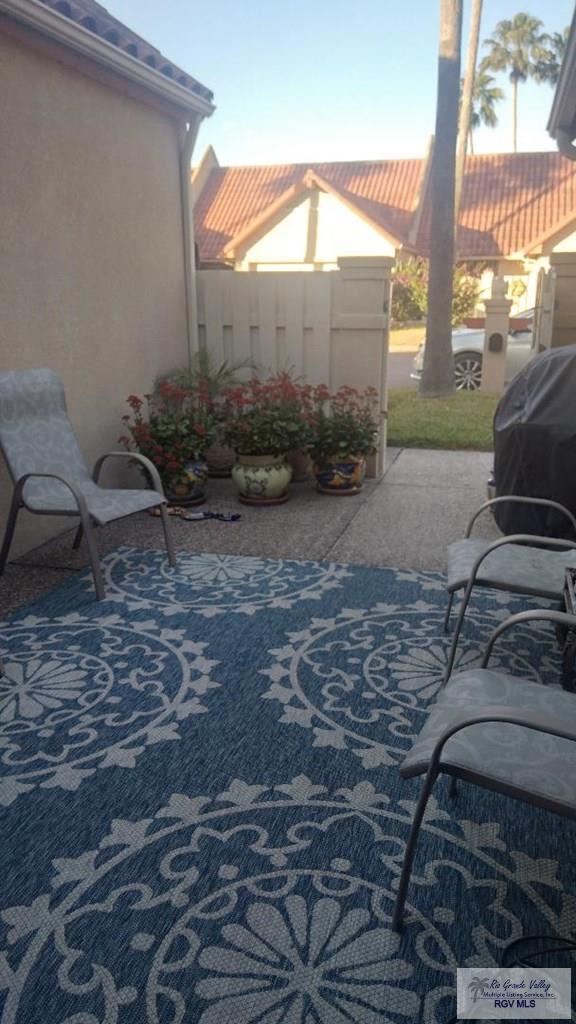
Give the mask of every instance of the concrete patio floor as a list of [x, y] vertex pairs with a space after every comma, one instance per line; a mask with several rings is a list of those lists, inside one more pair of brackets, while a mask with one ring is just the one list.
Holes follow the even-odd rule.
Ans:
[[[318, 495], [310, 483], [293, 485], [290, 502], [276, 508], [262, 509], [240, 506], [235, 499], [231, 480], [211, 480], [205, 510], [241, 512], [242, 519], [236, 523], [172, 520], [176, 545], [179, 550], [280, 558], [326, 560], [356, 564], [443, 571], [447, 543], [462, 535], [471, 513], [485, 500], [487, 479], [492, 461], [491, 453], [459, 452], [404, 449], [388, 451], [386, 471], [379, 481], [368, 481], [360, 496], [341, 498]], [[70, 569], [80, 569], [88, 563], [84, 544], [78, 553], [71, 550], [73, 531], [68, 531], [10, 563], [0, 584], [0, 615], [7, 615], [64, 580]], [[100, 530], [97, 538], [102, 555], [120, 545], [158, 549], [164, 544], [159, 520], [143, 513]], [[492, 537], [499, 535], [489, 513], [478, 526], [484, 535]]]

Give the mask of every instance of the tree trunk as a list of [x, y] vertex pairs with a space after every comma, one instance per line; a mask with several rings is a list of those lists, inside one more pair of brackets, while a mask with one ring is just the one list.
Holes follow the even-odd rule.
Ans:
[[422, 397], [440, 397], [450, 394], [454, 389], [453, 357], [451, 339], [451, 310], [453, 293], [455, 166], [460, 85], [460, 59], [462, 16], [462, 0], [440, 0], [440, 38], [438, 72], [438, 90], [436, 120], [436, 136], [431, 173], [431, 216], [427, 327], [423, 371], [419, 392]]
[[518, 91], [518, 82], [516, 78], [512, 78], [512, 110], [513, 132], [513, 152], [517, 153], [517, 113]]
[[455, 212], [456, 224], [458, 224], [458, 217], [461, 201], [464, 177], [467, 146], [469, 137], [473, 100], [473, 93], [475, 78], [483, 0], [472, 0], [471, 20], [467, 56], [467, 60], [462, 92], [458, 132], [458, 143], [456, 163]]
[[474, 155], [474, 141], [473, 132], [472, 128], [470, 128], [469, 133], [469, 146], [468, 144], [469, 151], [471, 155]]

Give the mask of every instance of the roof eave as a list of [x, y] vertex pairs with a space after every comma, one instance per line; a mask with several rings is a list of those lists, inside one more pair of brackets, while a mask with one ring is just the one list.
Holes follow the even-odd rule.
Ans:
[[576, 10], [572, 22], [564, 57], [547, 127], [549, 134], [554, 138], [560, 152], [571, 160], [576, 160], [576, 148], [572, 144], [576, 134]]
[[203, 97], [192, 92], [146, 64], [50, 8], [46, 8], [39, 0], [0, 0], [0, 11], [20, 24], [33, 29], [52, 40], [116, 73], [175, 106], [182, 114], [207, 117], [213, 113], [215, 106]]

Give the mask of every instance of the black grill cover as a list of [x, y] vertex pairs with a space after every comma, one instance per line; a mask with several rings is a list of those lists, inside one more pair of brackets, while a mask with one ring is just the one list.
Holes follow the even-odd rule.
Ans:
[[[549, 350], [531, 360], [513, 380], [497, 406], [494, 421], [495, 469], [496, 493], [501, 496], [512, 494], [553, 499], [562, 504], [576, 515], [576, 345]], [[568, 519], [555, 511], [512, 503], [494, 505], [496, 522], [504, 534], [525, 533], [576, 539]]]

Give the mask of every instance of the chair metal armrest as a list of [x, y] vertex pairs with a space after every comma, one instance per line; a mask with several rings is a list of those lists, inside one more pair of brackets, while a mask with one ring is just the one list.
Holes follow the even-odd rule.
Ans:
[[482, 504], [473, 515], [467, 526], [465, 537], [469, 537], [475, 522], [482, 513], [487, 509], [501, 503], [508, 502], [534, 505], [539, 506], [546, 506], [562, 513], [569, 519], [576, 536], [576, 518], [566, 507], [559, 503], [549, 499], [522, 496], [512, 495], [500, 496], [489, 500]]
[[470, 726], [497, 722], [521, 726], [539, 732], [576, 742], [576, 726], [571, 726], [563, 719], [546, 715], [540, 715], [528, 710], [507, 705], [486, 705], [482, 710], [475, 713], [466, 712], [454, 719], [436, 742], [429, 762], [428, 775], [435, 776], [438, 771], [443, 749], [448, 740], [462, 730]]
[[102, 467], [105, 461], [109, 458], [126, 458], [138, 462], [144, 467], [151, 479], [154, 489], [165, 498], [165, 493], [157, 467], [145, 456], [139, 453], [122, 451], [110, 451], [101, 456], [95, 464], [93, 472], [93, 479], [95, 483], [98, 483]]
[[491, 635], [486, 646], [481, 664], [481, 668], [486, 668], [493, 651], [494, 645], [501, 635], [510, 628], [516, 625], [531, 621], [547, 621], [568, 629], [576, 630], [576, 616], [570, 614], [549, 609], [535, 609], [514, 614], [499, 625]]
[[79, 514], [84, 518], [89, 518], [89, 514], [86, 502], [84, 497], [80, 490], [71, 482], [64, 477], [53, 473], [44, 473], [32, 472], [26, 474], [18, 479], [15, 484], [15, 499], [30, 511], [37, 511], [29, 508], [23, 496], [23, 490], [27, 481], [35, 478], [54, 479], [66, 486], [75, 499], [78, 506]]

